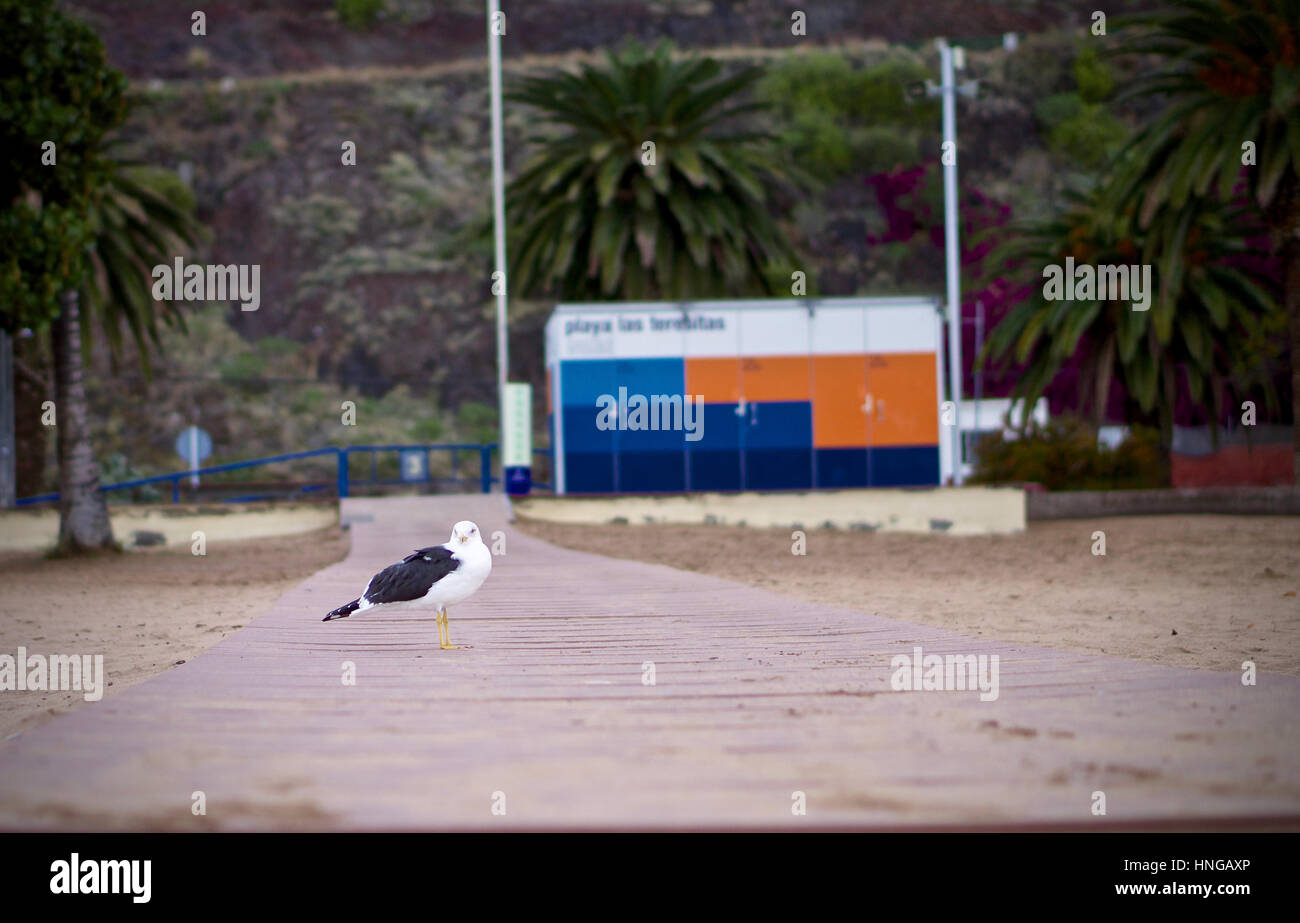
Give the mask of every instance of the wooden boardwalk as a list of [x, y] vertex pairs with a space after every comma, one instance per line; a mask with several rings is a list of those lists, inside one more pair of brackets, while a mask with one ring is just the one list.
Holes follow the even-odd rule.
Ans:
[[[1086, 829], [1184, 822], [1192, 826], [1300, 827], [1300, 678], [1266, 675], [1244, 688], [1238, 674], [1196, 671], [978, 640], [870, 614], [789, 599], [719, 579], [558, 549], [509, 529], [501, 496], [345, 500], [353, 538], [352, 555], [283, 596], [270, 611], [193, 661], [0, 745], [0, 825], [6, 828], [290, 830], [294, 829], [781, 828], [1059, 825]], [[466, 517], [506, 536], [506, 550], [480, 594], [451, 610], [451, 639], [473, 649], [441, 653], [433, 613], [410, 612], [321, 623], [325, 611], [353, 597], [373, 572], [418, 546], [444, 541], [452, 522]], [[999, 654], [1000, 696], [985, 703], [976, 692], [893, 692], [890, 659], [919, 645], [926, 653]], [[1093, 792], [1105, 792], [1106, 817], [1092, 815]], [[206, 815], [191, 813], [195, 792], [205, 793]], [[346, 662], [356, 665], [356, 685], [342, 683]], [[807, 815], [791, 812], [802, 791]], [[656, 684], [642, 683], [651, 662]]]

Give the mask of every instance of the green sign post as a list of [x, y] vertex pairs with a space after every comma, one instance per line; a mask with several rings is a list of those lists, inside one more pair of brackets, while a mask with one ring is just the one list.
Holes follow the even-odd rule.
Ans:
[[507, 494], [512, 495], [527, 495], [531, 488], [532, 426], [532, 400], [531, 385], [526, 383], [507, 383], [503, 403], [503, 419], [502, 474]]

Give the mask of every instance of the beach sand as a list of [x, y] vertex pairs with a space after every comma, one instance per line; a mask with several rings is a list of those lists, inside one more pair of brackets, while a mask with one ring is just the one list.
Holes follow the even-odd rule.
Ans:
[[[15, 656], [20, 645], [30, 654], [103, 654], [107, 683], [103, 700], [203, 652], [270, 607], [280, 595], [315, 572], [345, 557], [350, 545], [345, 532], [334, 528], [301, 535], [208, 544], [206, 556], [193, 556], [188, 549], [142, 550], [83, 558], [49, 559], [34, 553], [0, 554], [0, 653]], [[82, 691], [4, 691], [0, 695], [0, 739], [29, 729], [54, 716], [86, 704]]]
[[[1252, 660], [1260, 671], [1300, 675], [1300, 517], [1167, 516], [1033, 522], [1023, 534], [1004, 536], [961, 536], [807, 530], [806, 556], [793, 555], [791, 530], [715, 526], [567, 525], [522, 520], [518, 525], [529, 534], [572, 549], [661, 564], [734, 580], [782, 594], [852, 608], [890, 618], [946, 628], [978, 637], [1210, 670], [1241, 670], [1243, 661]], [[1105, 532], [1106, 556], [1092, 554], [1096, 531]]]

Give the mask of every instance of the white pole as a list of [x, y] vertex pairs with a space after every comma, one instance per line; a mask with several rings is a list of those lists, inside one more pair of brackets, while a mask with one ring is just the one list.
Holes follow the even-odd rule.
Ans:
[[198, 430], [197, 425], [192, 425], [189, 431], [190, 435], [190, 443], [192, 471], [191, 484], [193, 488], [199, 487], [199, 478], [197, 471], [199, 467], [198, 448]]
[[487, 0], [490, 84], [493, 206], [495, 241], [495, 270], [494, 287], [497, 291], [497, 362], [499, 425], [499, 457], [505, 445], [506, 408], [505, 404], [508, 369], [506, 243], [505, 238], [504, 189], [504, 163], [501, 92], [500, 35], [498, 28], [498, 0]]
[[941, 58], [943, 151], [951, 153], [944, 165], [945, 246], [948, 317], [948, 337], [950, 397], [954, 404], [955, 422], [952, 444], [952, 473], [954, 486], [963, 482], [961, 467], [962, 445], [962, 346], [960, 268], [958, 242], [957, 159], [955, 119], [955, 86], [952, 47], [940, 38], [937, 43]]

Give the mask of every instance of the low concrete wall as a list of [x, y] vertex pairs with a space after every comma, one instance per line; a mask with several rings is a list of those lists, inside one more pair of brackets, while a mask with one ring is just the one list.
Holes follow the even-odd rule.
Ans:
[[1292, 487], [1208, 487], [1153, 490], [1055, 492], [1031, 492], [1026, 495], [1027, 517], [1030, 521], [1132, 515], [1192, 514], [1269, 515], [1300, 515], [1300, 491]]
[[[306, 533], [336, 525], [339, 519], [337, 503], [264, 503], [230, 504], [110, 505], [109, 510], [114, 536], [125, 547], [141, 547], [139, 532], [161, 535], [165, 545], [171, 547], [189, 547], [194, 531], [203, 531], [207, 542], [215, 542]], [[0, 510], [0, 551], [31, 551], [51, 549], [57, 543], [59, 518], [56, 508]]]
[[1176, 488], [1198, 488], [1218, 486], [1292, 486], [1294, 482], [1294, 449], [1289, 442], [1285, 444], [1267, 444], [1254, 446], [1236, 445], [1225, 445], [1216, 452], [1199, 456], [1170, 453], [1171, 472], [1170, 481]]
[[865, 531], [928, 532], [937, 531], [965, 535], [1021, 532], [1025, 527], [1025, 493], [1017, 487], [972, 487], [964, 488], [888, 489], [762, 493], [708, 493], [657, 496], [567, 497], [516, 499], [513, 504], [516, 514], [537, 520], [565, 523], [603, 524], [612, 522], [678, 524], [716, 524], [758, 527], [821, 528], [825, 527]]

